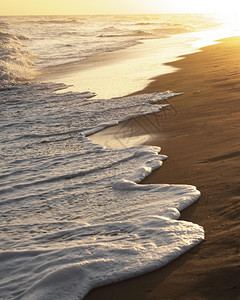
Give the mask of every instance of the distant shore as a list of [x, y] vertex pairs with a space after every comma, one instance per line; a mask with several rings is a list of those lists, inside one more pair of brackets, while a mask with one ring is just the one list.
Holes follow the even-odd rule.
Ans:
[[[133, 300], [152, 299], [240, 299], [240, 280], [239, 265], [240, 246], [239, 242], [240, 222], [240, 183], [239, 179], [240, 161], [240, 144], [239, 140], [240, 126], [240, 37], [222, 39], [221, 43], [203, 48], [201, 52], [187, 55], [184, 59], [167, 64], [175, 68], [180, 68], [177, 72], [156, 77], [152, 83], [138, 94], [172, 90], [176, 92], [184, 92], [184, 95], [176, 97], [170, 99], [171, 109], [156, 119], [156, 113], [149, 118], [141, 117], [132, 122], [125, 122], [111, 129], [111, 133], [120, 131], [135, 126], [140, 122], [153, 138], [146, 143], [162, 147], [161, 153], [169, 157], [162, 167], [151, 174], [141, 183], [167, 183], [196, 185], [202, 194], [199, 201], [181, 213], [181, 219], [194, 222], [204, 227], [207, 239], [201, 244], [160, 270], [135, 278], [94, 290], [86, 298], [87, 300], [100, 299], [108, 300], [129, 299]], [[110, 139], [104, 132], [98, 133], [105, 139]], [[158, 124], [152, 125], [157, 120]]]

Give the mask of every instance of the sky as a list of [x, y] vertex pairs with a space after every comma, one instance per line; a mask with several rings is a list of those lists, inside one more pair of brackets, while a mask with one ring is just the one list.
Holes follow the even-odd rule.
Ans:
[[71, 15], [94, 14], [127, 14], [174, 13], [215, 13], [226, 15], [236, 14], [236, 12], [240, 11], [240, 0], [42, 0], [38, 1], [34, 0], [1, 0], [0, 11], [0, 15]]

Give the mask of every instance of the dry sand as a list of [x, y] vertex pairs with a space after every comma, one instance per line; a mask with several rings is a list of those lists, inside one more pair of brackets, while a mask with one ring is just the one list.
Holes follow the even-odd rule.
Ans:
[[133, 135], [134, 130], [138, 131], [140, 124], [145, 131], [152, 134], [152, 140], [147, 143], [161, 146], [163, 154], [168, 155], [168, 159], [160, 169], [153, 172], [143, 183], [181, 183], [195, 185], [201, 191], [202, 195], [196, 203], [181, 213], [182, 219], [194, 222], [204, 227], [207, 239], [201, 244], [160, 270], [138, 277], [92, 291], [85, 299], [99, 299], [191, 299], [240, 299], [240, 186], [239, 182], [240, 160], [240, 37], [236, 37], [223, 40], [220, 44], [203, 48], [201, 52], [188, 55], [184, 59], [169, 64], [180, 69], [177, 72], [157, 77], [148, 87], [138, 93], [146, 93], [170, 90], [177, 92], [184, 92], [184, 95], [169, 99], [172, 107], [164, 113], [138, 118], [115, 127], [116, 132], [128, 130]]

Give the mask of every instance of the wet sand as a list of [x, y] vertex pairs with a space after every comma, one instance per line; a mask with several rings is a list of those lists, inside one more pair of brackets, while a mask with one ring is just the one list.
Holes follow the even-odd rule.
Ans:
[[[179, 68], [178, 72], [157, 77], [148, 87], [137, 93], [147, 93], [164, 91], [169, 89], [175, 92], [185, 92], [180, 96], [169, 99], [171, 107], [163, 113], [155, 114], [123, 123], [111, 129], [111, 135], [115, 133], [131, 137], [142, 128], [145, 133], [150, 134], [151, 138], [146, 143], [162, 147], [161, 153], [169, 156], [162, 167], [155, 171], [145, 179], [143, 183], [177, 183], [195, 185], [201, 191], [202, 195], [198, 201], [181, 213], [181, 218], [203, 226], [205, 230], [206, 240], [201, 244], [160, 270], [135, 278], [94, 290], [86, 298], [87, 300], [98, 299], [152, 299], [240, 299], [240, 182], [239, 178], [240, 168], [240, 37], [224, 39], [221, 43], [203, 48], [201, 52], [188, 55], [181, 60], [169, 64], [174, 67]], [[103, 138], [108, 139], [107, 134], [103, 130]]]

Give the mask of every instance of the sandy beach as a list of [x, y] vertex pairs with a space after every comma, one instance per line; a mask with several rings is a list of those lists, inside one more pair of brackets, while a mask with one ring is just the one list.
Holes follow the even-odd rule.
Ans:
[[240, 299], [240, 244], [239, 240], [240, 224], [240, 188], [239, 183], [240, 157], [239, 138], [240, 128], [239, 124], [240, 114], [240, 37], [226, 39], [217, 44], [203, 48], [201, 52], [188, 55], [168, 65], [180, 69], [176, 72], [157, 77], [148, 87], [137, 93], [150, 93], [171, 90], [185, 94], [170, 99], [171, 107], [163, 113], [138, 118], [132, 121], [128, 121], [101, 133], [99, 138], [110, 139], [111, 135], [129, 132], [127, 137], [132, 138], [140, 126], [153, 137], [146, 143], [162, 147], [161, 153], [169, 156], [161, 168], [153, 172], [143, 183], [174, 183], [195, 185], [201, 191], [202, 195], [196, 203], [181, 213], [181, 218], [204, 226], [206, 237], [204, 242], [160, 270], [135, 278], [109, 286], [100, 288], [90, 292], [86, 299], [220, 299]]

